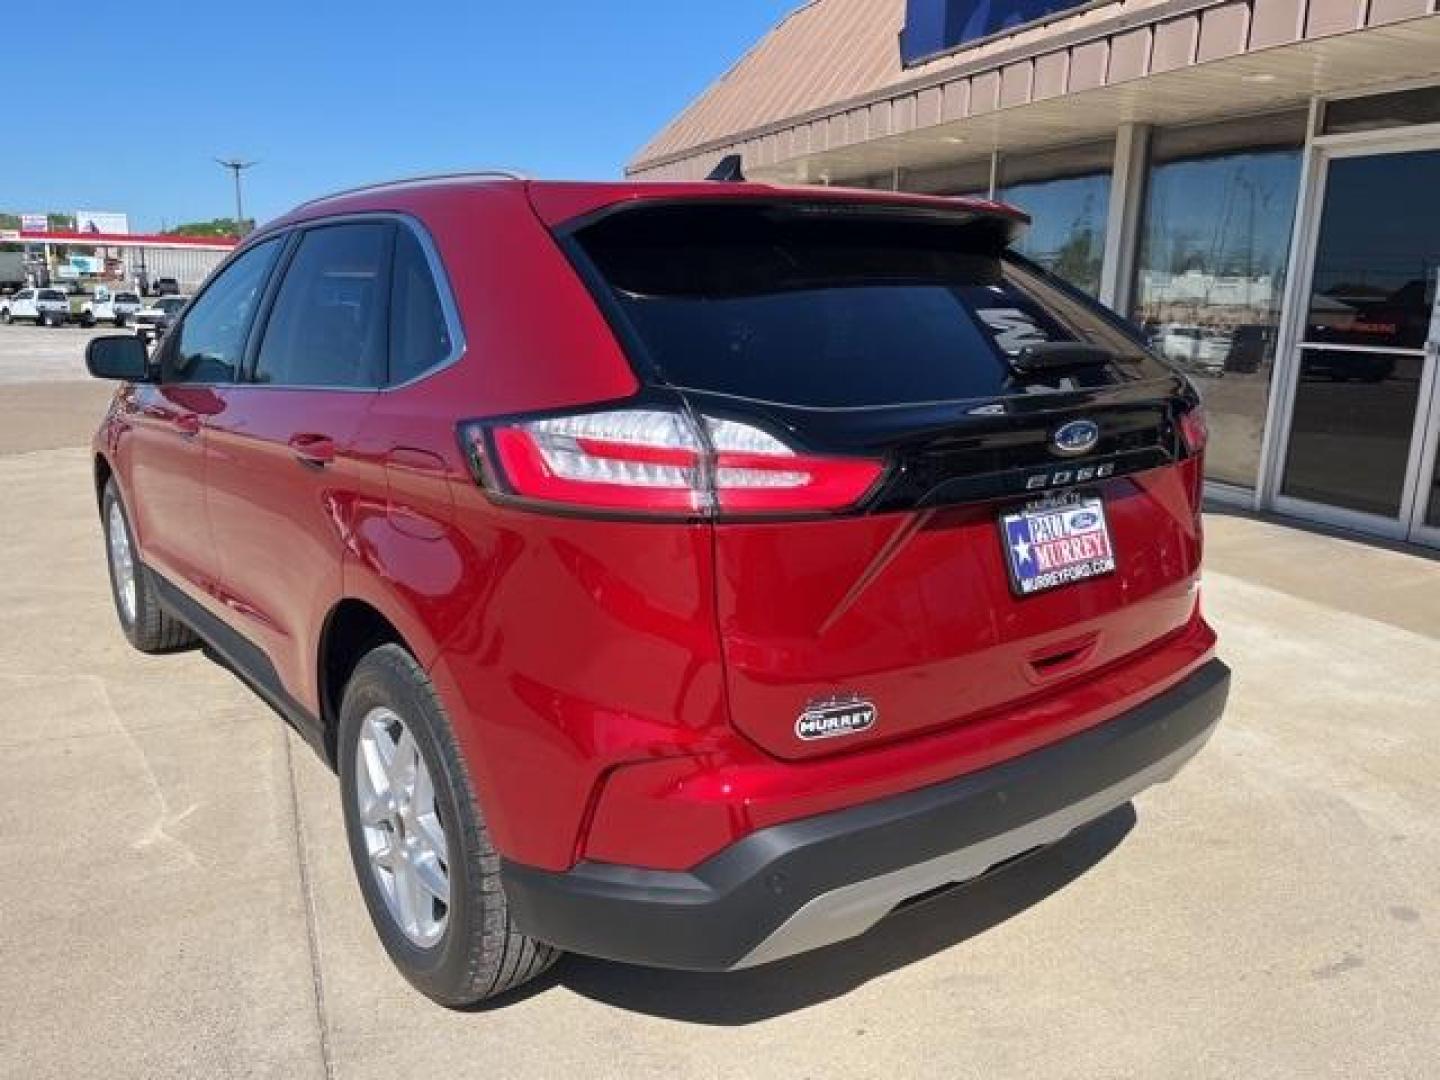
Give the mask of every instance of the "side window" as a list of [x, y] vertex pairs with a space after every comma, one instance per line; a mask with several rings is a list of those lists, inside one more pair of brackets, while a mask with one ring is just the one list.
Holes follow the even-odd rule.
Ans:
[[385, 319], [392, 226], [386, 222], [321, 226], [305, 232], [282, 282], [262, 339], [254, 374], [255, 382], [304, 387], [376, 387], [382, 382], [385, 366]]
[[175, 382], [221, 383], [235, 381], [245, 346], [247, 335], [268, 276], [281, 248], [281, 240], [277, 238], [260, 244], [241, 255], [221, 272], [203, 291], [181, 324], [178, 342], [166, 366], [165, 380]]
[[420, 242], [408, 228], [399, 228], [397, 232], [392, 288], [389, 354], [389, 381], [392, 385], [405, 382], [434, 367], [449, 356], [453, 344], [436, 283]]
[[25, 289], [15, 294], [14, 299], [18, 301], [27, 301], [33, 298], [34, 294], [33, 290]]

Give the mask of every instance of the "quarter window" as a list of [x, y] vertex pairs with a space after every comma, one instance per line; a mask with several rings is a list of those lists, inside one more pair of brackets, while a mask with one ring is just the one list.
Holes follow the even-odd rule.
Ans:
[[304, 233], [278, 293], [256, 361], [254, 380], [263, 384], [311, 387], [373, 387], [381, 384], [385, 369], [388, 275], [393, 229], [388, 223], [352, 223], [314, 228]]
[[453, 343], [435, 281], [419, 240], [406, 228], [397, 233], [392, 289], [389, 364], [389, 380], [392, 384], [403, 383], [435, 367], [450, 355]]
[[258, 301], [280, 249], [280, 241], [276, 239], [262, 243], [239, 256], [223, 270], [198, 298], [181, 325], [178, 344], [166, 367], [166, 381], [179, 382], [223, 383], [235, 380]]

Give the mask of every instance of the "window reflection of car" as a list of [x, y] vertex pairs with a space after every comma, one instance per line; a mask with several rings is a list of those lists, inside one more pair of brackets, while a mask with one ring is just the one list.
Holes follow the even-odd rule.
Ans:
[[1224, 368], [1227, 373], [1252, 374], [1258, 371], [1265, 360], [1270, 349], [1272, 328], [1264, 324], [1247, 324], [1236, 327], [1230, 338], [1230, 346], [1224, 360]]
[[1168, 324], [1161, 327], [1155, 337], [1155, 349], [1166, 359], [1184, 370], [1205, 376], [1218, 377], [1225, 372], [1225, 360], [1231, 349], [1231, 336], [1226, 333], [1194, 325]]
[[134, 317], [137, 335], [148, 343], [159, 340], [189, 300], [188, 296], [165, 296], [137, 312]]
[[1303, 355], [1302, 376], [1308, 379], [1327, 379], [1334, 382], [1347, 382], [1353, 380], [1369, 383], [1383, 382], [1394, 374], [1396, 360], [1394, 354], [1345, 350], [1307, 349]]

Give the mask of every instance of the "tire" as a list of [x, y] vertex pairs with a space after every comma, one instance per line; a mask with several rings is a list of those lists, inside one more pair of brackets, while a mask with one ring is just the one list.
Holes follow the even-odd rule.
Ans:
[[11, 324], [13, 317], [10, 310], [7, 308], [0, 311], [0, 323], [7, 325]]
[[[397, 969], [421, 992], [444, 1006], [463, 1007], [502, 994], [540, 975], [559, 958], [559, 951], [514, 929], [500, 880], [499, 862], [449, 720], [425, 672], [402, 646], [387, 643], [363, 656], [345, 688], [339, 721], [338, 760], [346, 832], [356, 876], [375, 929]], [[419, 794], [419, 801], [397, 812], [387, 793]], [[398, 779], [372, 763], [388, 747]], [[416, 755], [431, 783], [406, 785], [406, 777], [417, 777]], [[403, 882], [428, 877], [432, 885], [407, 891]], [[433, 884], [442, 879], [448, 904]], [[362, 815], [362, 801], [377, 809]], [[410, 896], [408, 914], [403, 897]]]
[[[198, 643], [198, 638], [190, 628], [160, 607], [147, 571], [137, 554], [127, 513], [120, 498], [115, 482], [111, 480], [107, 483], [102, 499], [102, 529], [104, 533], [112, 598], [123, 633], [132, 646], [143, 653], [163, 653], [190, 647]], [[126, 581], [130, 586], [127, 596]]]
[[117, 329], [123, 329], [127, 324], [126, 318], [122, 315], [117, 315], [114, 320], [114, 327]]

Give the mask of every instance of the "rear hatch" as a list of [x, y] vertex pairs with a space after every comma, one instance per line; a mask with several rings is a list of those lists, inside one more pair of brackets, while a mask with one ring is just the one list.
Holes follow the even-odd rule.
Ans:
[[956, 211], [795, 200], [730, 199], [627, 207], [589, 219], [565, 238], [648, 384], [676, 392], [707, 425], [728, 419], [763, 430], [802, 455], [881, 462], [884, 472], [852, 506], [822, 514], [768, 504], [763, 515], [723, 511], [716, 517], [717, 609], [733, 724], [764, 749], [783, 758], [809, 758], [971, 721], [1092, 675], [1183, 628], [1193, 616], [1199, 553], [1199, 415], [1189, 384], [1151, 356], [1129, 326], [1007, 249], [1015, 220], [958, 205]]

